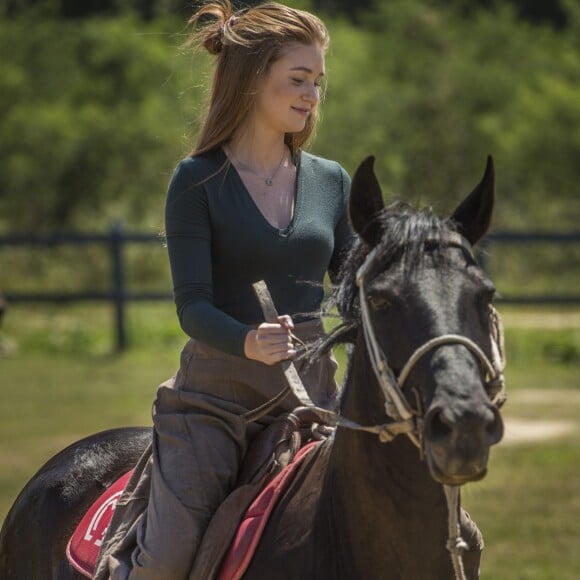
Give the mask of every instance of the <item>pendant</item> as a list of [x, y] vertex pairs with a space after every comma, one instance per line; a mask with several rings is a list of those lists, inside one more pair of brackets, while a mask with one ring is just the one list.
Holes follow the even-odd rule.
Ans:
[[267, 178], [264, 180], [266, 185], [268, 186], [272, 186], [273, 184], [273, 182], [271, 178]]

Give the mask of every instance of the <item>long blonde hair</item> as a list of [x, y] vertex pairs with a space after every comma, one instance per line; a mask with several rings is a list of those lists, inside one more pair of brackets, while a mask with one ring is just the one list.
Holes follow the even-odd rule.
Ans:
[[[319, 18], [305, 11], [290, 8], [278, 3], [270, 2], [235, 12], [229, 0], [210, 0], [192, 16], [189, 22], [193, 30], [185, 45], [189, 47], [204, 48], [211, 54], [216, 55], [212, 85], [197, 141], [191, 155], [197, 155], [211, 150], [229, 141], [247, 118], [253, 106], [259, 84], [269, 70], [270, 65], [282, 55], [290, 43], [312, 44], [317, 43], [325, 50], [328, 46], [329, 36], [326, 26]], [[307, 121], [305, 128], [299, 133], [287, 133], [284, 140], [295, 155], [312, 137], [317, 123], [317, 109], [313, 110]]]

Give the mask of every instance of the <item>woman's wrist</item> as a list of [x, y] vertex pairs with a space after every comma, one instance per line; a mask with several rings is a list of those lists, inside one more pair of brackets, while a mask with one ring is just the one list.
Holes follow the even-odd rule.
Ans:
[[246, 335], [244, 341], [244, 353], [247, 359], [256, 360], [256, 336], [257, 332], [255, 329], [251, 329]]

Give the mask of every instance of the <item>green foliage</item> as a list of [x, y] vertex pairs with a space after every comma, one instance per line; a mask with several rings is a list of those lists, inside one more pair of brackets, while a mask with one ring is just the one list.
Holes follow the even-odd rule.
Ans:
[[[106, 304], [85, 304], [53, 307], [11, 305], [6, 315], [4, 327], [0, 332], [0, 362], [4, 356], [8, 358], [26, 353], [30, 354], [96, 357], [113, 354], [116, 343], [113, 306]], [[156, 304], [133, 304], [126, 309], [126, 324], [129, 341], [130, 350], [135, 351], [148, 348], [153, 351], [159, 348], [172, 349], [177, 353], [184, 344], [186, 338], [178, 323], [174, 305], [169, 301]]]
[[[371, 13], [359, 15], [359, 24], [324, 14], [333, 39], [327, 59], [328, 82], [321, 123], [312, 151], [339, 161], [352, 173], [367, 154], [376, 155], [376, 168], [387, 199], [405, 198], [447, 213], [473, 187], [482, 173], [487, 153], [494, 154], [497, 168], [496, 227], [530, 229], [578, 229], [580, 168], [580, 12], [578, 0], [566, 0], [567, 27], [560, 30], [521, 22], [510, 4], [498, 2], [489, 11], [472, 7], [466, 12], [462, 1], [447, 3], [434, 0], [388, 0]], [[167, 16], [145, 22], [127, 12], [111, 18], [59, 20], [52, 16], [47, 2], [42, 10], [0, 22], [0, 234], [71, 229], [104, 231], [112, 220], [121, 219], [129, 230], [141, 229], [155, 234], [162, 228], [164, 193], [174, 164], [191, 149], [208, 75], [208, 58], [179, 53], [185, 31], [183, 20]], [[107, 254], [97, 249], [18, 249], [3, 247], [0, 252], [0, 286], [7, 291], [105, 289], [110, 266]], [[557, 251], [552, 247], [492, 247], [489, 263], [500, 292], [506, 296], [550, 289], [555, 293], [577, 293], [579, 250], [573, 245]], [[147, 247], [131, 250], [131, 286], [165, 291], [169, 283], [165, 254]], [[289, 4], [308, 9], [310, 0], [294, 0]]]
[[362, 30], [343, 22], [332, 22], [333, 46], [328, 58], [329, 83], [323, 124], [315, 148], [330, 157], [339, 157], [352, 172], [365, 154], [376, 154], [378, 172], [388, 196], [409, 198], [448, 208], [470, 191], [482, 174], [487, 153], [494, 154], [497, 166], [498, 196], [497, 226], [523, 228], [576, 228], [580, 205], [576, 189], [580, 174], [579, 158], [580, 110], [579, 55], [574, 33], [521, 23], [508, 5], [499, 4], [492, 11], [472, 10], [470, 17], [464, 17], [455, 9], [417, 0], [392, 0], [370, 15]]
[[[462, 10], [462, 2], [445, 3], [423, 0], [395, 0], [381, 2], [356, 25], [337, 17], [325, 16], [333, 37], [327, 64], [329, 80], [322, 124], [313, 151], [341, 161], [351, 173], [368, 153], [376, 155], [378, 172], [388, 197], [404, 197], [448, 210], [479, 180], [488, 152], [496, 157], [498, 181], [497, 226], [525, 228], [575, 228], [580, 205], [575, 185], [580, 181], [580, 78], [578, 34], [580, 18], [577, 2], [566, 2], [568, 26], [562, 30], [522, 23], [511, 4], [498, 3], [491, 9]], [[178, 54], [184, 22], [166, 16], [146, 23], [127, 14], [111, 18], [72, 20], [26, 17], [0, 20], [0, 134], [0, 231], [104, 227], [112, 217], [121, 218], [132, 226], [161, 227], [163, 194], [174, 163], [189, 147], [194, 135], [202, 88], [207, 82], [206, 60]], [[308, 7], [307, 0], [296, 1], [292, 5]]]
[[486, 269], [496, 284], [502, 297], [507, 298], [515, 296], [549, 295], [566, 296], [578, 296], [580, 267], [580, 243], [556, 246], [550, 243], [531, 243], [506, 244], [494, 243], [489, 244], [485, 251], [485, 257]]
[[506, 349], [510, 362], [522, 366], [529, 364], [537, 365], [550, 363], [568, 365], [580, 367], [580, 329], [575, 328], [561, 329], [531, 329], [508, 329], [506, 336]]
[[0, 23], [0, 57], [3, 73], [0, 78], [0, 128], [3, 138], [0, 142], [0, 230], [40, 231], [74, 227], [99, 228], [113, 217], [121, 217], [128, 223], [161, 227], [163, 192], [173, 165], [186, 149], [183, 133], [196, 107], [198, 96], [191, 90], [183, 101], [177, 97], [186, 92], [185, 75], [175, 72], [188, 64], [177, 56], [178, 37], [167, 33], [161, 23], [146, 25], [124, 17], [110, 20], [86, 20], [81, 22], [21, 20]]

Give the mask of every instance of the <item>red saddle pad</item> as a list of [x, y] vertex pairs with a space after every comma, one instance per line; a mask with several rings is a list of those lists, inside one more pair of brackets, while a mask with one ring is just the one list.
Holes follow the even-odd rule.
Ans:
[[96, 500], [86, 513], [78, 525], [70, 539], [66, 549], [67, 558], [75, 569], [88, 578], [92, 578], [93, 573], [101, 544], [114, 512], [117, 503], [133, 472], [132, 469], [116, 481]]
[[229, 550], [224, 559], [218, 579], [223, 580], [238, 580], [243, 576], [253, 557], [269, 517], [272, 511], [293, 479], [304, 458], [320, 443], [314, 440], [300, 449], [291, 463], [267, 484], [249, 507], [239, 527]]
[[[237, 580], [241, 577], [249, 565], [270, 515], [275, 506], [293, 478], [303, 460], [319, 442], [311, 442], [299, 450], [292, 462], [265, 486], [251, 504], [243, 518], [232, 544], [224, 559], [219, 576], [219, 580]], [[89, 509], [77, 527], [67, 545], [66, 554], [72, 566], [86, 577], [92, 578], [100, 547], [107, 528], [110, 523], [117, 503], [133, 471], [130, 471], [108, 488]]]

